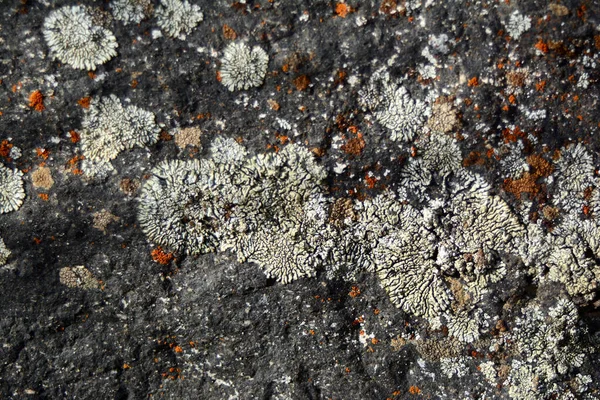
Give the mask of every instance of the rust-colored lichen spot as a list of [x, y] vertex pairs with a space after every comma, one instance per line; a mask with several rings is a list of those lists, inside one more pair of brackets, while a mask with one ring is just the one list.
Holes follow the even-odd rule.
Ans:
[[396, 13], [397, 9], [397, 1], [395, 0], [382, 0], [382, 1], [379, 8], [379, 12], [383, 13], [388, 15]]
[[91, 100], [91, 97], [87, 96], [89, 97], [84, 97], [78, 100], [77, 99], [77, 104], [86, 109], [89, 108]]
[[174, 347], [174, 351], [177, 353], [182, 353], [183, 351], [182, 347], [177, 345], [177, 346]]
[[345, 3], [343, 2], [338, 2], [336, 5], [335, 10], [335, 14], [340, 17], [345, 19], [347, 15], [353, 11], [353, 9]]
[[9, 155], [11, 150], [13, 146], [14, 145], [7, 140], [3, 140], [0, 144], [0, 156], [4, 158], [9, 158]]
[[535, 43], [535, 48], [539, 50], [539, 51], [543, 53], [547, 53], [548, 51], [548, 45], [541, 39], [540, 38], [536, 44]]
[[40, 199], [42, 199], [44, 201], [48, 201], [49, 197], [49, 195], [45, 193], [39, 193], [38, 195]]
[[517, 126], [513, 129], [506, 128], [502, 131], [502, 135], [504, 143], [512, 143], [516, 142], [520, 139], [523, 140], [527, 139], [527, 134], [521, 130], [519, 126]]
[[479, 86], [479, 82], [477, 77], [472, 77], [468, 82], [468, 87], [475, 87]]
[[173, 139], [173, 135], [170, 134], [166, 131], [162, 130], [159, 135], [160, 140], [165, 141], [170, 141]]
[[40, 148], [36, 148], [36, 152], [37, 156], [45, 160], [47, 160], [49, 156], [50, 152], [46, 149]]
[[39, 112], [44, 111], [45, 107], [43, 103], [44, 97], [41, 91], [39, 90], [35, 90], [37, 91], [32, 92], [29, 97], [29, 106]]
[[415, 394], [419, 394], [421, 393], [421, 389], [418, 387], [413, 385], [409, 387], [409, 393], [414, 395]]
[[277, 111], [280, 109], [280, 104], [276, 101], [272, 99], [268, 99], [267, 102], [269, 106], [272, 110]]
[[547, 83], [545, 80], [541, 80], [535, 84], [536, 90], [536, 91], [540, 92], [544, 91], [545, 87]]
[[174, 258], [174, 257], [173, 253], [165, 253], [161, 247], [157, 246], [156, 248], [152, 250], [151, 255], [152, 259], [162, 265], [168, 265]]
[[226, 24], [224, 24], [222, 28], [222, 32], [225, 39], [231, 40], [235, 40], [237, 38], [237, 34], [233, 28]]
[[356, 156], [360, 155], [365, 147], [365, 141], [363, 137], [362, 133], [358, 132], [355, 137], [349, 139], [346, 143], [341, 146], [342, 151], [343, 151], [347, 154], [352, 156]]
[[484, 165], [486, 162], [485, 158], [482, 157], [480, 152], [475, 151], [471, 151], [467, 156], [467, 157], [463, 159], [462, 165], [466, 168], [475, 165]]
[[124, 363], [122, 367], [124, 369], [129, 369], [132, 367], [129, 365], [130, 364]]
[[[88, 71], [88, 76], [92, 79], [96, 79], [97, 75], [92, 71]], [[117, 70], [117, 72], [121, 72], [119, 71]]]
[[367, 172], [365, 176], [365, 179], [366, 187], [370, 189], [374, 189], [379, 179], [372, 175]]
[[304, 75], [299, 76], [293, 80], [293, 83], [298, 91], [303, 91], [307, 89], [310, 83], [310, 80], [308, 76]]
[[511, 193], [518, 199], [521, 199], [522, 194], [528, 194], [530, 198], [536, 198], [543, 194], [544, 190], [541, 184], [537, 183], [537, 180], [542, 177], [548, 176], [552, 173], [553, 169], [552, 165], [545, 159], [538, 155], [532, 155], [527, 157], [527, 161], [530, 166], [530, 171], [526, 172], [518, 179], [508, 178], [504, 180], [503, 188], [506, 192]]
[[80, 141], [80, 137], [79, 133], [74, 130], [71, 130], [69, 133], [71, 142], [73, 143], [77, 143]]
[[352, 286], [350, 291], [349, 294], [350, 297], [354, 298], [358, 297], [361, 293], [361, 291], [359, 287], [357, 286]]

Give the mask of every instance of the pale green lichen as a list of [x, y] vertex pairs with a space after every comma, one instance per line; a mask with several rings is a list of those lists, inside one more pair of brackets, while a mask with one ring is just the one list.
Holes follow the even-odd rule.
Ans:
[[411, 97], [406, 88], [390, 77], [389, 73], [385, 70], [378, 70], [373, 74], [366, 87], [359, 92], [359, 102], [364, 110], [372, 112], [378, 122], [391, 131], [390, 139], [396, 141], [407, 141], [412, 140], [420, 128], [424, 126], [427, 118], [431, 113], [430, 107], [424, 102], [418, 99]]
[[11, 252], [6, 246], [2, 238], [0, 238], [0, 266], [1, 266], [5, 265], [7, 261], [11, 254]]
[[92, 102], [83, 119], [80, 144], [85, 158], [83, 169], [86, 174], [92, 176], [105, 176], [113, 170], [110, 161], [117, 157], [122, 151], [132, 149], [136, 147], [144, 147], [157, 142], [160, 129], [156, 124], [154, 114], [132, 105], [124, 107], [121, 102], [114, 94]]
[[161, 0], [160, 5], [155, 10], [155, 14], [158, 24], [169, 36], [174, 38], [185, 39], [186, 35], [190, 34], [195, 27], [203, 20], [203, 14], [200, 10], [199, 5], [191, 4], [187, 1], [175, 0]]
[[26, 196], [24, 188], [23, 173], [17, 169], [11, 169], [0, 164], [0, 214], [6, 213], [18, 210], [23, 203]]
[[77, 69], [95, 70], [97, 66], [106, 62], [117, 55], [116, 49], [118, 45], [115, 37], [111, 31], [98, 24], [91, 14], [84, 6], [65, 6], [51, 12], [46, 18], [44, 22], [43, 34], [52, 54], [62, 62], [68, 64]]
[[246, 90], [252, 87], [259, 87], [263, 82], [267, 71], [269, 58], [267, 54], [262, 48], [255, 46], [252, 49], [243, 42], [232, 42], [225, 48], [220, 72], [221, 79], [221, 83], [228, 88], [229, 91], [242, 90]]

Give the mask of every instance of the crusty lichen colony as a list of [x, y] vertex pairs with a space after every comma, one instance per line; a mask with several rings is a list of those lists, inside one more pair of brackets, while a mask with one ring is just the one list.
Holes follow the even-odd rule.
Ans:
[[[68, 129], [77, 154], [59, 172], [43, 163], [22, 172], [6, 154], [6, 165], [0, 162], [0, 226], [5, 213], [21, 213], [28, 182], [35, 190], [53, 191], [68, 179], [80, 179], [86, 185], [112, 185], [118, 176], [121, 192], [136, 200], [135, 228], [147, 237], [148, 255], [160, 265], [220, 256], [276, 284], [292, 288], [311, 280], [349, 286], [369, 275], [403, 321], [391, 346], [396, 352], [413, 351], [418, 361], [412, 366], [436, 382], [436, 374], [452, 380], [475, 378], [481, 398], [542, 399], [597, 399], [599, 388], [593, 377], [598, 345], [584, 314], [600, 306], [600, 187], [597, 145], [579, 140], [542, 144], [539, 133], [548, 122], [545, 109], [522, 108], [517, 99], [545, 90], [534, 63], [524, 66], [509, 54], [494, 66], [494, 75], [468, 76], [456, 71], [456, 86], [444, 87], [448, 60], [454, 56], [456, 41], [450, 32], [427, 35], [411, 68], [399, 68], [402, 55], [398, 48], [385, 49], [387, 59], [373, 59], [359, 69], [340, 67], [329, 80], [310, 80], [302, 68], [312, 62], [312, 54], [301, 55], [290, 45], [269, 40], [271, 33], [244, 32], [243, 25], [218, 29], [219, 43], [184, 42], [202, 28], [219, 24], [217, 16], [188, 0], [112, 0], [106, 8], [79, 5], [50, 8], [41, 29], [48, 58], [55, 58], [54, 67], [100, 82], [111, 68], [132, 76], [125, 86], [135, 88], [142, 73], [111, 64], [118, 58], [119, 46], [131, 45], [116, 38], [110, 24], [134, 26], [150, 19], [149, 30], [128, 41], [170, 40], [184, 58], [188, 52], [202, 58], [196, 67], [197, 76], [182, 78], [187, 104], [159, 104], [148, 92], [145, 104], [95, 87], [86, 101], [81, 100]], [[429, 2], [387, 0], [370, 15], [344, 1], [335, 4], [331, 14], [360, 28], [376, 17], [408, 18], [412, 24], [427, 25], [418, 16]], [[498, 19], [495, 33], [512, 45], [530, 37], [542, 21], [511, 5]], [[190, 111], [207, 86], [218, 88], [235, 118], [248, 118], [248, 128], [233, 129], [227, 114], [217, 117]], [[505, 113], [490, 123], [463, 118], [466, 106], [478, 112], [487, 106], [470, 99], [484, 85], [500, 85], [507, 90], [495, 94]], [[85, 266], [63, 266], [57, 281], [70, 290], [100, 290], [102, 282]], [[93, 214], [91, 225], [104, 234], [124, 222], [106, 208]], [[335, 116], [303, 104], [313, 97], [325, 104], [338, 94], [346, 107]], [[326, 132], [303, 136], [302, 127], [322, 118], [330, 123]], [[20, 256], [0, 237], [0, 267]], [[583, 89], [594, 83], [582, 66], [568, 81]], [[526, 132], [511, 122], [508, 111], [522, 113], [533, 127]], [[302, 100], [292, 106], [271, 99], [285, 92]], [[240, 13], [259, 12], [260, 4], [234, 3]], [[134, 153], [142, 167], [127, 169], [125, 153]], [[287, 106], [302, 116], [287, 122], [279, 110]], [[531, 49], [539, 57], [550, 51], [541, 38]], [[288, 73], [291, 84], [285, 88], [271, 82]], [[160, 71], [153, 71], [161, 85], [155, 91], [170, 90]], [[32, 113], [45, 110], [41, 94], [37, 106], [29, 105]], [[449, 398], [442, 387], [427, 398]], [[161, 60], [168, 69], [179, 68], [174, 60]], [[597, 64], [588, 57], [584, 63], [589, 71]], [[325, 95], [317, 87], [334, 83]], [[350, 52], [344, 42], [335, 51]], [[575, 57], [566, 46], [560, 51]], [[468, 121], [471, 131], [461, 129]]]

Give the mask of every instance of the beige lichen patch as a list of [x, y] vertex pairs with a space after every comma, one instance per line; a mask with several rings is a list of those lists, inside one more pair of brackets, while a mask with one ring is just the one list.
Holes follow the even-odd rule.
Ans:
[[46, 167], [39, 167], [31, 174], [32, 183], [35, 188], [40, 188], [48, 190], [54, 185], [54, 181], [51, 174], [50, 168]]
[[201, 139], [202, 131], [197, 127], [190, 127], [181, 129], [174, 135], [175, 139], [175, 143], [180, 149], [184, 149], [187, 146], [194, 146], [200, 148], [201, 146]]
[[141, 182], [137, 179], [126, 178], [128, 177], [122, 179], [119, 185], [120, 190], [126, 195], [131, 197], [135, 195], [139, 189], [141, 185]]
[[458, 357], [461, 353], [464, 347], [458, 340], [451, 338], [445, 338], [438, 340], [431, 339], [429, 340], [414, 340], [408, 342], [413, 344], [423, 359], [434, 362], [438, 361], [442, 358], [449, 358]]
[[433, 105], [432, 108], [432, 114], [427, 123], [428, 126], [431, 130], [442, 133], [447, 133], [459, 126], [460, 122], [457, 111], [454, 106], [451, 99], [447, 97], [439, 97]]
[[106, 234], [106, 229], [111, 222], [117, 222], [121, 219], [104, 209], [100, 211], [93, 214], [93, 227], [101, 231]]
[[96, 279], [90, 271], [84, 266], [77, 266], [73, 267], [64, 267], [59, 271], [59, 275], [60, 283], [68, 287], [73, 288], [78, 288], [90, 290], [91, 289], [97, 289], [101, 287], [100, 281]]

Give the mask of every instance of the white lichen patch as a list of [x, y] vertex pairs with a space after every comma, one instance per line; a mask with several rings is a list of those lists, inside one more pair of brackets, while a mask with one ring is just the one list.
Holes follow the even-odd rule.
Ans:
[[44, 21], [43, 34], [48, 45], [53, 55], [62, 62], [68, 64], [77, 69], [95, 70], [97, 66], [106, 62], [117, 55], [116, 49], [118, 45], [115, 37], [111, 31], [96, 23], [92, 15], [82, 6], [65, 6], [51, 12]]
[[509, 396], [514, 399], [529, 399], [546, 398], [556, 392], [566, 390], [553, 382], [576, 371], [578, 367], [582, 366], [588, 350], [582, 343], [582, 338], [586, 330], [578, 325], [578, 313], [574, 304], [567, 299], [559, 299], [554, 306], [545, 311], [536, 305], [530, 305], [522, 310], [523, 316], [517, 318], [515, 327], [512, 333], [508, 335], [509, 343], [515, 346], [521, 360], [513, 360], [507, 381], [509, 385]]
[[199, 5], [191, 4], [187, 1], [175, 0], [161, 0], [161, 4], [155, 9], [155, 14], [158, 24], [170, 37], [184, 39], [203, 19], [203, 14], [200, 10]]
[[373, 74], [366, 87], [359, 92], [359, 102], [364, 110], [372, 112], [378, 122], [391, 131], [390, 139], [396, 141], [411, 141], [416, 134], [424, 125], [431, 112], [430, 107], [424, 102], [414, 98], [410, 95], [405, 87], [400, 85], [390, 78], [389, 73], [384, 70], [379, 70]]
[[251, 261], [261, 266], [268, 276], [287, 283], [304, 276], [312, 276], [316, 268], [327, 258], [328, 247], [325, 237], [329, 203], [322, 195], [322, 182], [325, 176], [325, 170], [316, 163], [312, 154], [304, 147], [292, 143], [276, 154], [262, 155], [249, 159], [246, 165], [256, 183], [249, 191], [246, 202], [232, 209], [230, 220], [228, 225], [232, 234], [223, 244], [223, 249], [233, 249], [236, 253], [239, 261]]
[[594, 165], [593, 158], [589, 151], [580, 143], [570, 146], [562, 150], [561, 157], [556, 164], [557, 179], [556, 204], [568, 211], [580, 211], [584, 203], [584, 192], [587, 188], [595, 186], [594, 173]]
[[262, 48], [255, 46], [251, 49], [244, 42], [232, 42], [225, 48], [220, 71], [221, 83], [228, 88], [229, 91], [240, 90], [244, 90], [262, 85], [267, 71], [269, 58], [267, 54]]
[[144, 19], [148, 18], [153, 13], [153, 6], [151, 0], [111, 0], [110, 7], [115, 18], [127, 24], [133, 23], [138, 24]]
[[8, 259], [11, 254], [11, 252], [6, 246], [2, 238], [0, 238], [0, 266], [1, 266], [5, 265]]
[[144, 183], [139, 199], [138, 218], [141, 227], [150, 240], [160, 245], [175, 251], [194, 255], [211, 252], [218, 248], [222, 234], [221, 229], [230, 205], [236, 203], [236, 196], [244, 189], [236, 187], [228, 168], [211, 160], [200, 160], [184, 161], [175, 160], [162, 162], [150, 172], [152, 176]]
[[18, 210], [23, 203], [26, 196], [24, 188], [23, 176], [22, 172], [16, 169], [12, 170], [4, 165], [0, 164], [0, 214]]
[[112, 95], [92, 102], [83, 119], [81, 134], [81, 145], [86, 162], [83, 166], [84, 172], [91, 176], [101, 176], [113, 169], [109, 162], [117, 157], [120, 152], [134, 148], [135, 146], [142, 147], [153, 144], [157, 142], [160, 130], [156, 124], [154, 114], [131, 105], [124, 107], [116, 96]]
[[515, 10], [508, 19], [505, 23], [505, 27], [507, 32], [512, 39], [518, 40], [522, 34], [531, 28], [531, 18], [520, 14], [518, 10]]

